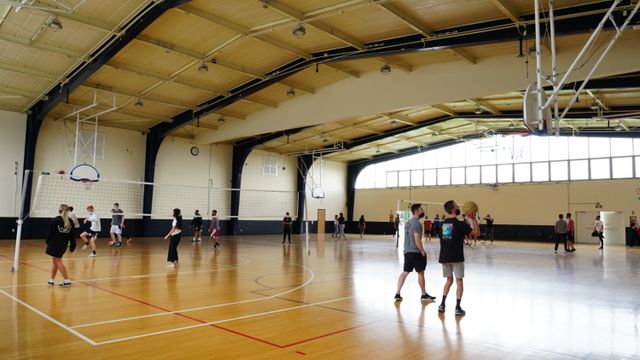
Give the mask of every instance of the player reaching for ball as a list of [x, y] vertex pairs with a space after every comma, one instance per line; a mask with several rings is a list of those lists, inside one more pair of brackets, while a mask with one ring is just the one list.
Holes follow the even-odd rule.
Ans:
[[466, 313], [461, 307], [461, 300], [463, 292], [464, 264], [464, 237], [467, 236], [474, 238], [479, 235], [479, 228], [477, 222], [477, 214], [478, 208], [476, 204], [471, 202], [471, 204], [465, 203], [463, 206], [464, 211], [472, 226], [466, 222], [458, 220], [457, 216], [460, 214], [460, 210], [455, 201], [451, 200], [444, 203], [444, 209], [446, 213], [446, 217], [442, 224], [441, 237], [441, 245], [439, 259], [443, 269], [443, 276], [447, 279], [443, 291], [442, 301], [438, 309], [440, 313], [445, 313], [445, 302], [455, 275], [456, 281], [456, 305], [455, 314], [463, 317]]

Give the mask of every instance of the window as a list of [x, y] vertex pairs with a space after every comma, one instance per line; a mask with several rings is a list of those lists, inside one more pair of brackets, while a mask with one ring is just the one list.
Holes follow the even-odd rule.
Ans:
[[610, 179], [610, 158], [605, 159], [600, 159], [590, 160], [591, 179]]
[[451, 166], [451, 150], [448, 146], [444, 148], [440, 148], [435, 150], [435, 152], [437, 159], [437, 167], [440, 168], [447, 168]]
[[589, 157], [591, 158], [610, 157], [610, 143], [609, 138], [589, 138]]
[[391, 172], [387, 172], [387, 187], [398, 187], [398, 172], [396, 171], [389, 171]]
[[585, 180], [589, 179], [589, 160], [571, 160], [570, 163], [570, 180]]
[[425, 186], [433, 186], [437, 184], [437, 179], [436, 170], [424, 170], [424, 176], [423, 181]]
[[266, 155], [262, 157], [262, 175], [265, 176], [277, 176], [278, 174], [278, 158], [276, 157]]
[[549, 161], [549, 137], [545, 136], [531, 136], [531, 150], [532, 148], [531, 159], [533, 161]]
[[509, 183], [513, 182], [513, 167], [510, 163], [506, 165], [498, 165], [497, 172], [498, 170], [498, 175], [497, 182], [500, 183]]
[[496, 167], [495, 165], [491, 165], [489, 166], [482, 166], [481, 178], [481, 182], [484, 184], [495, 184], [496, 182]]
[[398, 174], [398, 185], [401, 187], [405, 187], [410, 186], [411, 178], [411, 172], [409, 171], [399, 171]]
[[527, 182], [531, 181], [531, 166], [530, 162], [525, 164], [515, 164], [514, 167], [514, 178], [515, 182]]
[[568, 180], [569, 176], [569, 166], [567, 161], [556, 161], [550, 163], [550, 181], [564, 181]]
[[451, 171], [451, 184], [454, 185], [460, 185], [465, 184], [465, 168], [461, 167], [457, 167], [459, 168], [453, 168]]
[[479, 184], [480, 182], [480, 167], [476, 166], [472, 167], [467, 167], [466, 170], [466, 183], [469, 184]]
[[378, 188], [386, 188], [387, 186], [386, 166], [383, 164], [376, 164], [375, 166], [374, 164], [375, 170], [375, 187]]
[[633, 155], [633, 139], [621, 138], [611, 138], [611, 155], [612, 157]]
[[569, 137], [569, 159], [589, 159], [589, 139], [584, 137]]
[[466, 152], [465, 143], [460, 143], [462, 144], [457, 144], [452, 146], [451, 149], [451, 166], [456, 167], [461, 166], [465, 166]]
[[[509, 183], [612, 179], [640, 178], [640, 138], [575, 137], [504, 135], [495, 135], [423, 152], [417, 152], [412, 155], [371, 165], [362, 170], [355, 183], [356, 189], [373, 188], [387, 188], [419, 186]], [[280, 158], [276, 156], [263, 156], [263, 175], [277, 175]]]
[[623, 157], [619, 158], [612, 158], [612, 178], [633, 178], [633, 161], [631, 157]]
[[546, 161], [541, 163], [533, 163], [532, 166], [532, 181], [536, 182], [541, 181], [549, 181], [549, 165]]
[[446, 168], [447, 169], [438, 169], [437, 178], [437, 184], [440, 185], [450, 185], [450, 169]]
[[423, 171], [421, 170], [414, 170], [412, 171], [411, 172], [411, 186], [422, 186], [423, 184]]
[[549, 139], [549, 150], [550, 148], [549, 159], [552, 160], [565, 160], [569, 158], [568, 137], [552, 136]]

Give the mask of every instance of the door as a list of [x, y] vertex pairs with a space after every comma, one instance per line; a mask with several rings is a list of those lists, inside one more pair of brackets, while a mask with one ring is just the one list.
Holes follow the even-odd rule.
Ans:
[[599, 242], [598, 237], [592, 237], [591, 234], [594, 227], [595, 217], [600, 214], [600, 212], [594, 211], [577, 211], [575, 220], [576, 236], [576, 243], [589, 243], [598, 244]]
[[607, 245], [625, 245], [625, 220], [621, 211], [604, 211], [600, 213], [602, 221], [604, 225], [604, 243]]
[[325, 209], [317, 209], [317, 234], [320, 235], [325, 233]]

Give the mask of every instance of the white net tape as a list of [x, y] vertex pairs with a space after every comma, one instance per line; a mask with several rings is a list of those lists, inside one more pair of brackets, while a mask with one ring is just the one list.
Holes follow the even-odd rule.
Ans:
[[[183, 216], [189, 217], [197, 208], [205, 218], [214, 209], [218, 211], [218, 215], [221, 219], [230, 218], [230, 206], [232, 193], [240, 192], [240, 206], [238, 218], [260, 220], [281, 219], [287, 211], [295, 218], [297, 213], [297, 193], [292, 191], [237, 189], [231, 189], [169, 184], [158, 184], [119, 180], [102, 179], [96, 182], [79, 182], [71, 180], [68, 175], [40, 175], [37, 179], [30, 217], [52, 217], [56, 215], [59, 204], [63, 203], [74, 206], [76, 213], [81, 214], [88, 205], [93, 205], [97, 212], [103, 216], [109, 215], [113, 203], [118, 202], [128, 218], [138, 218], [144, 215], [149, 215], [155, 218], [171, 218], [173, 208], [181, 208]], [[152, 214], [143, 214], [143, 195], [145, 185], [153, 188]]]

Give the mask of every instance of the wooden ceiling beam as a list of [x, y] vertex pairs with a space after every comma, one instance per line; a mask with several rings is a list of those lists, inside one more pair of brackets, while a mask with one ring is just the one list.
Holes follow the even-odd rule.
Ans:
[[445, 105], [441, 104], [433, 104], [435, 105], [430, 105], [430, 107], [443, 113], [452, 116], [458, 116], [458, 113], [452, 109]]
[[47, 52], [54, 53], [65, 56], [69, 58], [76, 59], [80, 59], [84, 58], [84, 54], [71, 50], [59, 47], [59, 46], [48, 45], [44, 43], [33, 42], [30, 40], [17, 37], [12, 35], [0, 33], [0, 40], [30, 48]]
[[[310, 20], [301, 12], [279, 1], [269, 1], [268, 6], [278, 12], [285, 16], [300, 22], [305, 23], [333, 38], [357, 49], [362, 50], [366, 49], [366, 44], [350, 35], [345, 33], [318, 20]], [[411, 68], [405, 65], [397, 63], [389, 58], [379, 57], [378, 60], [384, 63], [387, 63], [405, 72], [411, 72]], [[343, 71], [343, 68], [338, 70]], [[349, 74], [354, 76], [356, 74]]]
[[521, 23], [520, 22], [520, 16], [513, 6], [506, 0], [491, 0], [492, 3], [505, 15], [515, 24]]
[[[403, 22], [410, 27], [424, 36], [428, 39], [434, 37], [434, 31], [425, 25], [418, 19], [402, 11], [398, 7], [391, 3], [382, 3], [378, 5], [378, 6], [385, 10]], [[460, 51], [455, 49], [448, 49], [448, 51], [470, 64], [475, 64], [476, 60], [471, 56]]]
[[467, 99], [467, 101], [481, 108], [483, 108], [487, 111], [494, 115], [501, 115], [502, 113], [498, 108], [491, 104], [485, 101], [481, 101], [477, 99]]
[[[178, 9], [189, 14], [200, 18], [204, 20], [226, 28], [235, 32], [244, 37], [251, 37], [279, 49], [307, 59], [311, 59], [311, 54], [303, 50], [284, 42], [264, 34], [252, 34], [251, 30], [241, 25], [225, 19], [216, 15], [203, 11], [191, 5], [183, 5]], [[340, 69], [332, 65], [326, 64], [326, 65], [352, 76], [358, 77], [360, 75], [353, 71]], [[314, 93], [301, 88], [298, 89], [311, 93]]]

